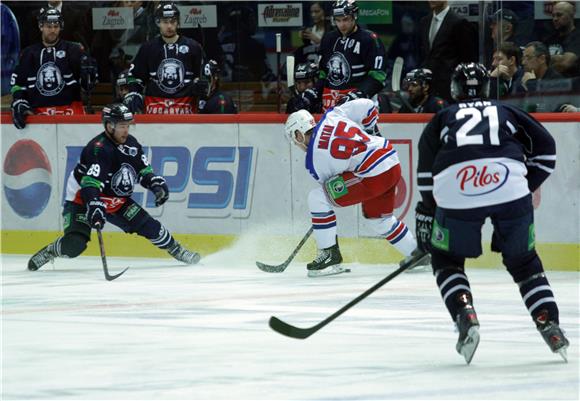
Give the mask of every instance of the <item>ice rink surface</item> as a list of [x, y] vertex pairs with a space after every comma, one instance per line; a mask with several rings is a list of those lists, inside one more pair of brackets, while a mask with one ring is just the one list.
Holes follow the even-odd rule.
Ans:
[[[255, 257], [235, 248], [204, 259], [200, 265], [188, 267], [169, 260], [109, 258], [111, 274], [128, 266], [132, 267], [119, 279], [108, 283], [103, 276], [100, 258], [83, 256], [75, 260], [60, 259], [35, 273], [26, 271], [26, 256], [2, 255], [2, 399], [167, 399], [271, 399], [346, 400], [354, 399], [505, 400], [577, 400], [579, 396], [579, 272], [551, 272], [547, 274], [559, 303], [562, 324], [571, 342], [567, 365], [558, 355], [552, 354], [536, 330], [509, 275], [502, 269], [468, 269], [481, 326], [481, 342], [470, 367], [455, 350], [457, 335], [442, 302], [431, 273], [404, 273], [307, 340], [290, 339], [272, 331], [267, 324], [271, 314], [300, 327], [313, 326], [394, 270], [396, 266], [350, 265], [352, 273], [333, 277], [307, 278], [304, 263], [294, 263], [281, 275], [260, 272], [253, 263]], [[279, 264], [287, 255], [282, 254], [262, 262]]]

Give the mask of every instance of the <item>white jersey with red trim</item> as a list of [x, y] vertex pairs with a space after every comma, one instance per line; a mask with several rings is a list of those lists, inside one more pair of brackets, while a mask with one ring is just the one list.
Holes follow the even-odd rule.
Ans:
[[364, 131], [372, 131], [378, 120], [379, 112], [371, 99], [356, 99], [327, 111], [314, 129], [308, 146], [306, 158], [306, 168], [317, 181], [322, 183], [335, 176], [344, 172], [349, 171], [360, 177], [372, 177], [380, 174], [399, 164], [398, 154], [386, 138], [370, 135]]

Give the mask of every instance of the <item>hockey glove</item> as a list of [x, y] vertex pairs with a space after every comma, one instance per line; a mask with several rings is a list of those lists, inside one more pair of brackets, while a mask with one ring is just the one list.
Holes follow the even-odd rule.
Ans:
[[356, 90], [358, 91], [352, 91], [341, 97], [338, 101], [336, 105], [337, 106], [339, 106], [349, 101], [361, 98], [365, 98], [367, 97], [362, 91]]
[[93, 89], [98, 81], [98, 71], [97, 64], [95, 59], [86, 55], [81, 56], [80, 79], [80, 86], [84, 91], [89, 92]]
[[105, 223], [106, 205], [103, 201], [97, 198], [90, 200], [87, 204], [87, 209], [86, 216], [88, 224], [93, 228], [100, 228], [102, 229]]
[[301, 98], [303, 103], [306, 110], [310, 110], [318, 101], [319, 96], [318, 95], [317, 91], [315, 89], [310, 88], [306, 90], [301, 94]]
[[193, 95], [197, 97], [207, 97], [209, 93], [209, 88], [210, 84], [208, 80], [204, 79], [195, 78], [194, 82], [193, 80], [192, 91]]
[[24, 99], [17, 99], [12, 102], [11, 106], [13, 123], [17, 129], [21, 129], [25, 128], [26, 124], [26, 116], [33, 114], [30, 105], [28, 101]]
[[140, 93], [136, 92], [130, 92], [123, 97], [123, 103], [127, 106], [132, 113], [139, 113], [143, 111], [144, 107], [144, 102], [143, 97]]
[[426, 252], [431, 252], [431, 237], [433, 224], [434, 212], [426, 207], [420, 200], [417, 204], [415, 211], [416, 225], [416, 235], [417, 245], [420, 250]]
[[169, 190], [165, 180], [162, 176], [155, 176], [151, 178], [150, 183], [149, 189], [152, 191], [155, 196], [155, 206], [157, 207], [162, 205], [168, 200], [169, 196]]

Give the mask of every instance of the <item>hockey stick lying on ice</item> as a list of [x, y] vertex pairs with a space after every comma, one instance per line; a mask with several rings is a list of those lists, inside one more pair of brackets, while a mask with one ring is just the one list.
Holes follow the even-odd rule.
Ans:
[[269, 325], [274, 331], [292, 338], [299, 339], [303, 339], [307, 338], [327, 325], [348, 310], [357, 304], [387, 283], [409, 268], [413, 266], [427, 254], [420, 254], [407, 261], [396, 270], [354, 299], [337, 311], [319, 323], [309, 328], [300, 328], [289, 324], [272, 315], [269, 321]]
[[105, 253], [104, 243], [102, 235], [101, 229], [102, 228], [98, 227], [96, 229], [98, 237], [100, 250], [104, 274], [107, 281], [112, 281], [119, 277], [127, 271], [129, 267], [125, 268], [124, 270], [119, 273], [115, 275], [110, 275], [108, 270], [106, 258]]
[[279, 273], [284, 271], [308, 239], [313, 231], [312, 226], [296, 247], [288, 258], [282, 264], [278, 265], [269, 265], [259, 262], [255, 262], [258, 268], [265, 272], [275, 273]]

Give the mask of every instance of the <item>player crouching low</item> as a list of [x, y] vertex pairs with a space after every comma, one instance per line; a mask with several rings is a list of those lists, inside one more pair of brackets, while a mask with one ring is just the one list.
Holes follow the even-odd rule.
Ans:
[[410, 267], [425, 263], [429, 258], [428, 254], [417, 250], [417, 244], [413, 235], [402, 221], [398, 220], [393, 214], [396, 186], [401, 178], [401, 169], [397, 153], [388, 140], [382, 137], [370, 135], [366, 132], [374, 132], [378, 119], [378, 111], [371, 99], [357, 99], [338, 106], [326, 113], [317, 125], [312, 115], [306, 110], [300, 110], [290, 115], [284, 128], [288, 139], [306, 153], [306, 168], [315, 180], [322, 184], [310, 192], [308, 200], [316, 242], [319, 250], [317, 258], [307, 265], [309, 278], [343, 273], [347, 270], [341, 266], [342, 259], [337, 240], [336, 218], [333, 207], [345, 207], [361, 203], [364, 217], [377, 234], [387, 239], [393, 246], [407, 257], [404, 262], [411, 262]]
[[155, 206], [161, 206], [169, 199], [169, 190], [164, 178], [153, 174], [153, 170], [143, 152], [141, 144], [129, 132], [129, 128], [133, 121], [133, 115], [125, 105], [117, 103], [103, 107], [102, 120], [105, 130], [90, 141], [82, 151], [79, 162], [68, 178], [66, 189], [66, 198], [63, 211], [64, 235], [42, 249], [32, 256], [28, 263], [28, 270], [35, 271], [56, 257], [76, 258], [85, 250], [89, 241], [92, 228], [102, 228], [106, 220], [128, 233], [135, 233], [146, 238], [159, 248], [165, 250], [176, 259], [187, 264], [197, 264], [201, 255], [183, 248], [163, 225], [140, 206], [131, 197], [136, 183], [140, 182], [142, 186], [152, 191], [155, 196]]

